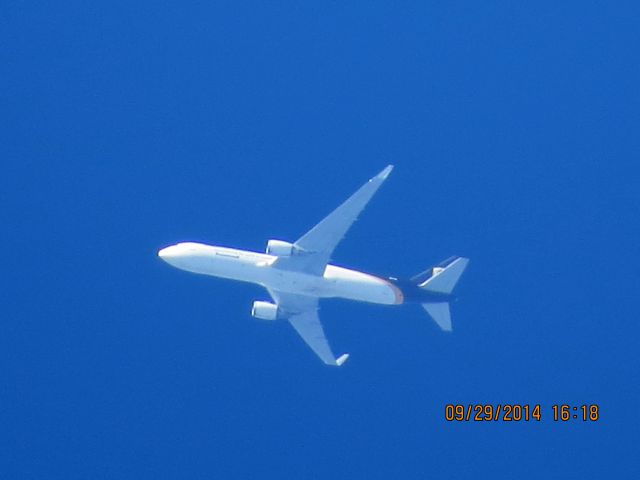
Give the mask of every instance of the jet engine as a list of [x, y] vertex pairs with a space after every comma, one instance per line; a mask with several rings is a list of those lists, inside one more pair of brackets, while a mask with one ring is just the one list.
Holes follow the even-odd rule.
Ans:
[[283, 257], [288, 257], [294, 255], [296, 249], [294, 245], [288, 242], [283, 241], [279, 240], [269, 240], [267, 244], [266, 253], [272, 255]]
[[277, 305], [269, 302], [261, 301], [255, 301], [252, 308], [251, 315], [256, 318], [263, 320], [276, 320], [278, 316], [278, 309]]

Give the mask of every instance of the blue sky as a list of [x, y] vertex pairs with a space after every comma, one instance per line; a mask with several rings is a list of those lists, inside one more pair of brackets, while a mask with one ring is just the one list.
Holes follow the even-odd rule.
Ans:
[[[9, 479], [220, 478], [508, 478], [638, 476], [638, 246], [639, 8], [635, 2], [536, 2], [532, 5], [462, 2], [279, 3], [247, 2], [68, 2], [53, 5], [8, 1], [1, 11], [0, 207], [3, 285], [0, 291], [0, 477]], [[182, 273], [157, 260], [156, 249], [184, 239], [262, 251], [268, 238], [296, 239], [388, 162], [397, 168], [336, 252], [335, 262], [388, 275], [409, 276], [456, 253], [472, 258], [453, 308], [454, 334], [442, 334], [419, 307], [388, 308], [340, 301], [324, 301], [321, 314], [335, 351], [350, 351], [352, 358], [341, 370], [324, 367], [285, 324], [265, 324], [249, 317], [252, 300], [268, 298], [261, 288]], [[446, 403], [540, 403], [543, 409], [540, 423], [446, 423], [443, 417]], [[553, 422], [551, 404], [600, 404], [600, 422]]]

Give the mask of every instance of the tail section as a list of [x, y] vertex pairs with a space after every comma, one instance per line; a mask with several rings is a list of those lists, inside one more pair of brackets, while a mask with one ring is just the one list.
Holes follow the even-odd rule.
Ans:
[[432, 275], [423, 282], [417, 285], [421, 288], [430, 292], [444, 294], [451, 294], [460, 277], [464, 271], [469, 261], [467, 258], [459, 257], [454, 257], [432, 268]]
[[423, 307], [443, 331], [451, 331], [452, 329], [450, 310], [447, 296], [451, 294], [465, 269], [469, 261], [467, 258], [459, 257], [451, 257], [438, 265], [412, 278], [418, 288], [427, 293], [433, 294], [433, 300], [422, 303]]
[[443, 331], [452, 331], [452, 325], [449, 304], [448, 302], [439, 302], [435, 303], [423, 303], [422, 306], [433, 319], [437, 324]]

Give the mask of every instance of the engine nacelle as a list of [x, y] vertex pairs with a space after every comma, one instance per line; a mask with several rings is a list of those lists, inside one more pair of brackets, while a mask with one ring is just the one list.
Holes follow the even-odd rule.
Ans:
[[296, 249], [294, 245], [288, 242], [283, 241], [279, 240], [269, 240], [267, 244], [266, 253], [272, 255], [283, 257], [288, 257], [294, 255]]
[[278, 309], [277, 305], [269, 302], [261, 301], [254, 301], [251, 313], [253, 317], [263, 320], [276, 320], [278, 317]]

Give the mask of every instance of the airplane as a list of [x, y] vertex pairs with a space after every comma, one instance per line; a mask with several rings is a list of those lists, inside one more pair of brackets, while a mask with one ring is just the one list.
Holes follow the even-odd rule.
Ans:
[[335, 357], [326, 338], [318, 314], [320, 298], [340, 298], [377, 304], [396, 305], [411, 302], [418, 302], [443, 331], [452, 331], [449, 303], [452, 299], [452, 293], [469, 260], [463, 257], [453, 257], [406, 280], [391, 277], [385, 278], [330, 264], [334, 250], [367, 204], [392, 171], [393, 166], [389, 165], [366, 183], [343, 203], [319, 223], [293, 243], [276, 239], [268, 240], [265, 253], [255, 252], [191, 242], [178, 243], [159, 250], [158, 256], [172, 266], [190, 272], [257, 284], [266, 288], [274, 302], [254, 301], [251, 312], [252, 317], [265, 321], [287, 320], [318, 357], [327, 365], [340, 366], [350, 357], [348, 353]]

